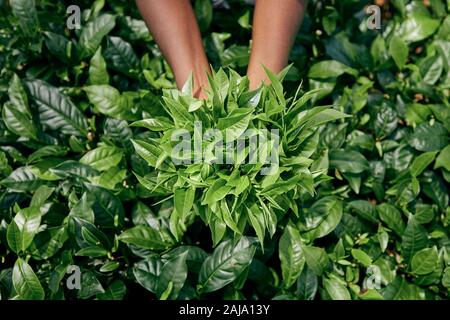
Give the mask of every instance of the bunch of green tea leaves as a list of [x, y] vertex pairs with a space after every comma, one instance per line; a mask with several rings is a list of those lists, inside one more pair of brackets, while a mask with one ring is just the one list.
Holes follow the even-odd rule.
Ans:
[[[203, 101], [191, 97], [192, 80], [186, 84], [184, 92], [168, 91], [163, 96], [165, 115], [145, 119], [131, 124], [151, 130], [151, 134], [144, 133], [133, 140], [134, 149], [154, 169], [150, 174], [143, 176], [136, 175], [140, 183], [151, 191], [153, 195], [162, 197], [160, 203], [170, 203], [173, 209], [170, 215], [170, 230], [174, 238], [179, 241], [190, 224], [198, 217], [210, 228], [214, 246], [218, 244], [227, 234], [238, 239], [252, 228], [264, 250], [264, 239], [273, 237], [277, 227], [277, 223], [287, 215], [298, 215], [298, 200], [305, 194], [314, 195], [315, 185], [327, 177], [319, 159], [313, 159], [319, 140], [319, 125], [343, 118], [345, 114], [329, 106], [311, 107], [309, 102], [316, 92], [308, 92], [301, 96], [297, 95], [287, 100], [281, 82], [287, 72], [287, 68], [277, 76], [267, 71], [271, 83], [253, 91], [248, 90], [248, 79], [231, 70], [228, 75], [221, 69], [210, 77], [208, 98]], [[180, 142], [172, 136], [181, 128], [194, 139], [193, 146], [201, 144], [201, 148], [193, 152], [174, 155], [174, 150]], [[250, 143], [244, 145], [241, 140], [261, 135], [264, 129], [269, 132], [276, 129], [279, 144], [273, 138], [273, 133], [266, 139], [262, 138], [256, 147]], [[209, 137], [195, 128], [194, 123], [201, 123], [203, 131], [214, 130], [222, 137], [227, 138], [225, 143], [216, 139], [201, 139]], [[193, 161], [198, 152], [202, 153], [199, 161]], [[273, 161], [267, 166], [268, 156]], [[192, 144], [189, 139], [187, 147]], [[225, 155], [224, 161], [220, 156]]]

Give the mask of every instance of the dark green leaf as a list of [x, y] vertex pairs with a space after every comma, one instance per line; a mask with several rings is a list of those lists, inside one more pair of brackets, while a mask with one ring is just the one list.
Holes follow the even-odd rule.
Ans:
[[41, 123], [52, 130], [58, 130], [67, 135], [84, 136], [87, 134], [87, 123], [85, 117], [81, 112], [69, 98], [61, 93], [58, 89], [40, 80], [35, 80], [31, 81], [27, 81], [26, 85], [31, 95], [37, 104]]
[[44, 300], [45, 294], [41, 284], [39, 280], [32, 269], [27, 262], [19, 258], [16, 262], [13, 269], [12, 278], [13, 285], [15, 290], [19, 296], [20, 299], [27, 300]]
[[250, 264], [256, 249], [255, 244], [255, 240], [250, 238], [243, 237], [235, 246], [232, 240], [228, 240], [221, 243], [214, 251], [204, 262], [199, 275], [200, 291], [205, 293], [215, 291], [234, 281]]
[[279, 256], [281, 264], [282, 275], [285, 287], [288, 288], [293, 285], [302, 272], [305, 262], [301, 246], [301, 240], [299, 231], [292, 226], [291, 225], [287, 225], [280, 239], [279, 244]]
[[79, 42], [80, 57], [84, 58], [92, 56], [98, 49], [101, 43], [103, 38], [115, 27], [115, 16], [108, 14], [102, 14], [96, 18], [92, 21], [88, 22], [82, 29]]

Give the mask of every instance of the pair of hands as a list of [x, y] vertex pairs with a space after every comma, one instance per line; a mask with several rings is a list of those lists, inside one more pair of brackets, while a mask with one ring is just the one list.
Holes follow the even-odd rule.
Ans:
[[[192, 72], [194, 79], [194, 96], [201, 98], [206, 98], [204, 89], [208, 86], [207, 74], [211, 70], [205, 53], [200, 32], [190, 0], [136, 0], [137, 5], [148, 27], [164, 56], [173, 70], [177, 86], [181, 88]], [[263, 65], [276, 74], [287, 65], [289, 54], [293, 44], [306, 8], [307, 0], [256, 0], [253, 22], [252, 41], [252, 49], [247, 74], [250, 81], [250, 89], [255, 89], [260, 86], [262, 82], [267, 80]]]

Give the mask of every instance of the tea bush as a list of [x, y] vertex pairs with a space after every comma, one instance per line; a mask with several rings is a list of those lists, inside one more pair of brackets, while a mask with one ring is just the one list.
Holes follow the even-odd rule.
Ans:
[[[176, 90], [173, 76], [133, 3], [117, 0], [76, 1], [82, 12], [80, 29], [67, 28], [69, 1], [0, 0], [0, 299], [448, 299], [450, 284], [450, 216], [449, 201], [450, 163], [450, 17], [450, 2], [445, 0], [409, 1], [405, 0], [377, 1], [381, 8], [381, 29], [370, 29], [365, 8], [372, 2], [355, 0], [312, 0], [290, 57], [291, 65], [277, 76], [267, 71], [272, 83], [250, 92], [245, 74], [250, 48], [252, 6], [244, 1], [221, 1], [214, 10], [209, 0], [195, 0], [194, 5], [213, 72], [207, 99], [199, 101], [190, 95], [191, 80], [182, 91]], [[246, 145], [229, 153], [228, 142], [239, 144], [243, 135], [261, 138], [261, 132], [272, 132], [258, 147], [274, 151], [277, 161], [267, 164], [250, 161], [256, 152]], [[174, 155], [176, 133], [192, 138], [200, 153]], [[225, 145], [202, 135], [209, 128], [219, 135], [232, 132]], [[232, 161], [218, 161], [217, 150]]]

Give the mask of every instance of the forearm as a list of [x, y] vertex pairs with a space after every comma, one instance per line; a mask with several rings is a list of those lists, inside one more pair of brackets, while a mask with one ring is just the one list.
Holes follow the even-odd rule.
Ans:
[[251, 86], [253, 89], [259, 86], [261, 82], [266, 79], [264, 71], [261, 65], [263, 65], [274, 73], [278, 73], [287, 65], [289, 54], [291, 50], [306, 9], [307, 0], [256, 0], [253, 22], [253, 40], [251, 57], [248, 70]]
[[151, 33], [158, 45], [161, 51], [173, 70], [178, 87], [181, 88], [186, 81], [190, 73], [193, 72], [195, 85], [197, 91], [206, 86], [207, 82], [206, 72], [209, 71], [209, 65], [204, 50], [198, 25], [191, 5], [189, 0], [136, 0], [137, 5]]

